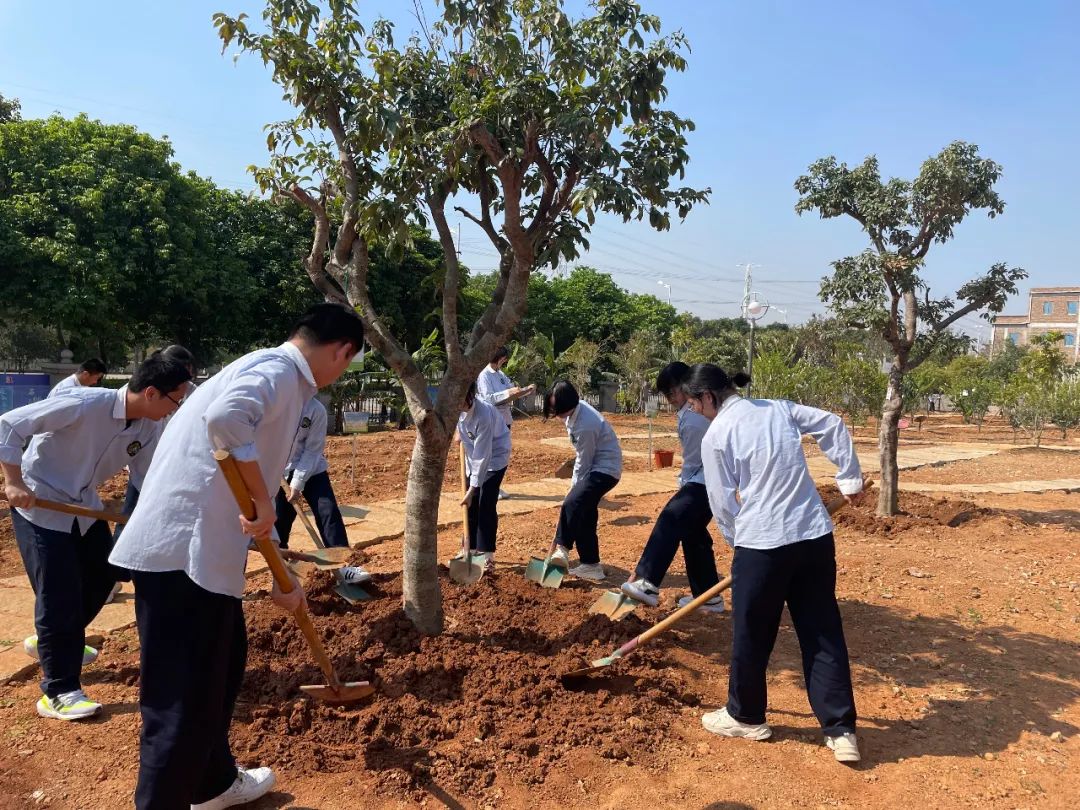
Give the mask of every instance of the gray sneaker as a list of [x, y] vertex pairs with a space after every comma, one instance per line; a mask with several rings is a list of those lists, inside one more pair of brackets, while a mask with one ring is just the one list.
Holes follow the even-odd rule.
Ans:
[[579, 578], [597, 582], [603, 581], [606, 577], [605, 571], [600, 563], [594, 564], [582, 564], [569, 570], [569, 575]]
[[621, 591], [628, 596], [634, 599], [650, 606], [656, 607], [659, 602], [659, 589], [647, 580], [643, 578], [638, 578], [625, 583], [620, 586]]
[[735, 738], [744, 738], [758, 741], [762, 741], [771, 737], [771, 728], [766, 724], [746, 724], [732, 718], [725, 707], [719, 710], [705, 714], [702, 718], [702, 723], [705, 729], [717, 735]]

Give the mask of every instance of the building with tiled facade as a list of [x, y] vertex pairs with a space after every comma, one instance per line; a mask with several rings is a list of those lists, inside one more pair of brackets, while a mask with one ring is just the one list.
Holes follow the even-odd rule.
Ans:
[[1029, 293], [1028, 311], [1026, 315], [998, 315], [993, 321], [992, 351], [999, 351], [1007, 339], [1020, 346], [1028, 345], [1035, 336], [1054, 331], [1064, 333], [1064, 338], [1061, 344], [1069, 360], [1080, 361], [1080, 286], [1070, 287], [1046, 287], [1032, 288]]

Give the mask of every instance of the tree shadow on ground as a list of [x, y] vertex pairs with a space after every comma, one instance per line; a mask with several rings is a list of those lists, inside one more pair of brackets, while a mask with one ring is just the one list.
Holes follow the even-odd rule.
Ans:
[[1055, 510], [1041, 510], [980, 508], [980, 509], [962, 512], [956, 515], [948, 525], [955, 528], [973, 519], [989, 516], [1001, 516], [1018, 520], [1029, 526], [1057, 525], [1071, 530], [1080, 531], [1080, 510], [1059, 509]]

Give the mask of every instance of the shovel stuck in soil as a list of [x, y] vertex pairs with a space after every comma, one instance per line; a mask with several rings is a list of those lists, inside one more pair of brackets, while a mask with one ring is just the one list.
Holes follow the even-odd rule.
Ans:
[[[374, 693], [374, 687], [368, 682], [341, 682], [338, 677], [307, 611], [306, 605], [302, 602], [293, 615], [305, 638], [317, 663], [327, 679], [327, 685], [301, 685], [300, 689], [308, 695], [328, 703], [343, 704], [355, 702]], [[255, 507], [236, 461], [227, 450], [214, 451], [214, 457], [220, 468], [242, 514], [250, 520], [256, 517]], [[294, 586], [278, 547], [267, 533], [254, 539], [259, 550], [266, 560], [279, 590], [286, 594], [292, 591]]]
[[526, 566], [525, 575], [526, 579], [547, 588], [559, 588], [567, 572], [563, 566], [552, 562], [552, 557], [556, 547], [556, 542], [553, 538], [548, 556], [543, 559], [532, 556]]
[[[339, 571], [334, 571], [335, 584], [334, 592], [351, 605], [371, 599], [371, 595], [359, 585], [345, 582]], [[311, 522], [306, 511], [301, 503], [295, 502], [293, 507], [318, 551], [316, 553], [327, 558], [336, 556], [339, 552], [337, 546], [332, 550], [326, 547], [320, 535]], [[282, 488], [287, 494], [290, 488], [288, 481], [282, 480]], [[340, 551], [348, 553], [349, 549], [342, 547]]]
[[[688, 604], [631, 640], [610, 655], [591, 661], [588, 666], [565, 673], [561, 677], [564, 682], [579, 679], [610, 666], [628, 655], [641, 645], [675, 624], [698, 609], [708, 601], [731, 587], [733, 577], [729, 576], [697, 597]], [[831, 517], [847, 503], [843, 496], [839, 496], [825, 505]], [[864, 492], [871, 488], [872, 483], [868, 479], [864, 483]]]
[[622, 592], [607, 590], [599, 598], [589, 609], [589, 614], [603, 614], [616, 621], [631, 613], [642, 603]]
[[[483, 566], [476, 561], [470, 549], [468, 507], [462, 505], [462, 531], [463, 535], [461, 556], [450, 561], [449, 566], [449, 575], [451, 580], [459, 584], [468, 585], [474, 584], [482, 578], [484, 571]], [[459, 458], [463, 496], [468, 492], [468, 481], [466, 475], [465, 447], [463, 443], [459, 443]]]

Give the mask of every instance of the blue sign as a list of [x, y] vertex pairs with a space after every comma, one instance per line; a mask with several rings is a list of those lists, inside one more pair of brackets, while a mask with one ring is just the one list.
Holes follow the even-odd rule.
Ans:
[[46, 398], [50, 389], [50, 378], [48, 374], [0, 374], [0, 414], [8, 411]]

